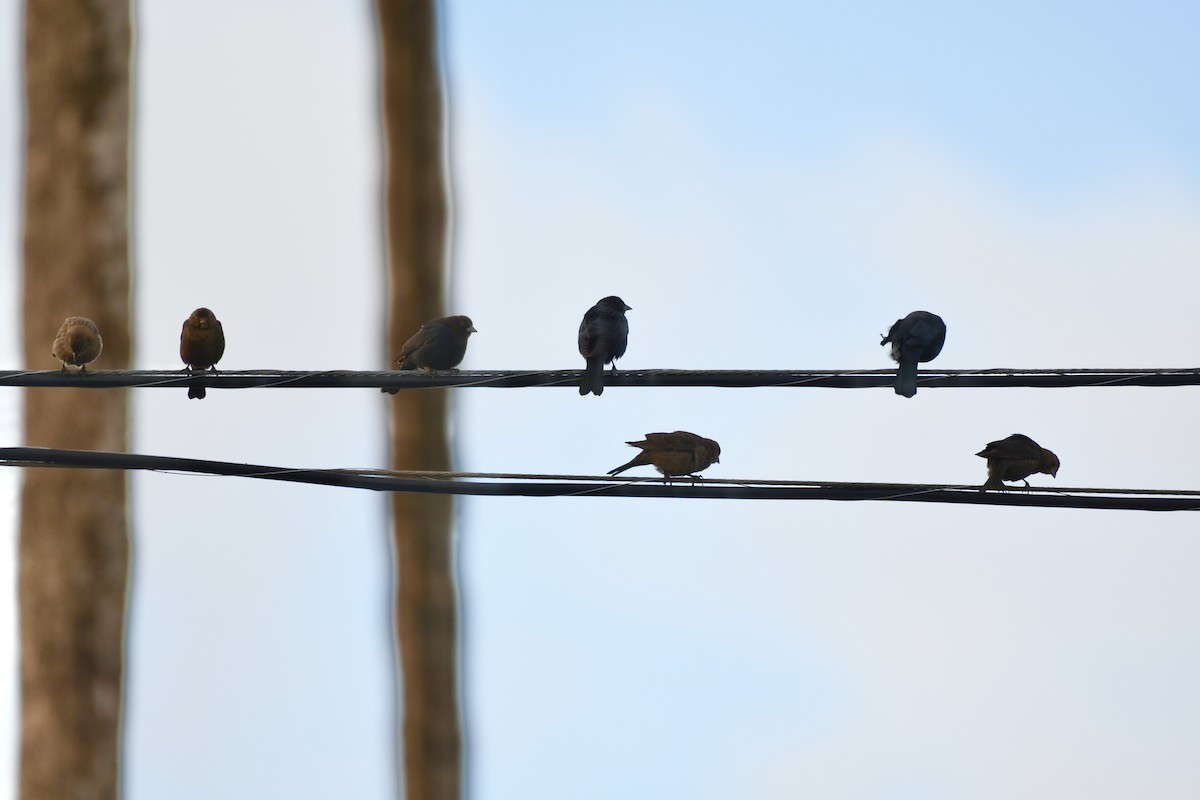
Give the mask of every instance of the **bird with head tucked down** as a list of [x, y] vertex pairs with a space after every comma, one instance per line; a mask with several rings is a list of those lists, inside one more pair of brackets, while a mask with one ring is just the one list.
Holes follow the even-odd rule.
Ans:
[[86, 374], [86, 364], [93, 362], [102, 351], [103, 341], [94, 322], [86, 317], [78, 316], [70, 316], [63, 322], [52, 344], [52, 356], [61, 361], [61, 373], [67, 374], [67, 365], [78, 366], [80, 374]]
[[642, 441], [627, 442], [627, 444], [642, 450], [630, 462], [609, 471], [608, 475], [616, 475], [635, 466], [652, 465], [666, 478], [682, 476], [698, 477], [698, 473], [715, 463], [719, 463], [720, 447], [716, 441], [685, 431], [676, 431], [669, 433], [648, 433]]
[[1005, 489], [1003, 481], [1024, 481], [1026, 487], [1030, 486], [1026, 478], [1035, 473], [1045, 473], [1055, 478], [1060, 467], [1060, 460], [1053, 452], [1042, 447], [1028, 436], [1021, 434], [1014, 434], [1004, 439], [991, 442], [976, 455], [987, 459], [988, 477], [982, 489]]
[[[416, 333], [405, 342], [395, 362], [399, 370], [450, 370], [460, 364], [465, 356], [469, 337], [477, 331], [469, 317], [458, 315], [435, 319], [425, 323]], [[395, 395], [400, 389], [384, 387], [380, 391]]]
[[946, 337], [946, 325], [940, 317], [927, 311], [914, 311], [894, 323], [887, 335], [882, 338], [881, 345], [891, 344], [891, 356], [899, 365], [895, 385], [895, 393], [910, 398], [916, 394], [917, 363], [932, 361], [941, 351]]

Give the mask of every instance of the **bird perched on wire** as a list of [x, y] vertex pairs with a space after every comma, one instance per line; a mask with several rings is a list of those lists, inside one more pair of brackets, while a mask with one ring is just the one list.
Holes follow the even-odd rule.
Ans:
[[103, 342], [94, 321], [81, 316], [72, 316], [65, 319], [54, 340], [52, 347], [52, 356], [62, 362], [61, 371], [64, 375], [68, 372], [67, 365], [78, 366], [80, 374], [86, 374], [86, 364], [94, 361], [102, 351]]
[[1044, 473], [1055, 477], [1060, 467], [1060, 460], [1053, 452], [1042, 447], [1031, 438], [1022, 434], [1014, 434], [1004, 439], [991, 442], [976, 455], [987, 459], [988, 477], [982, 489], [1006, 489], [1002, 481], [1023, 481], [1028, 488], [1027, 476], [1037, 473]]
[[578, 349], [586, 361], [586, 367], [579, 391], [582, 396], [592, 392], [598, 396], [604, 392], [603, 373], [605, 364], [612, 363], [615, 370], [615, 362], [626, 352], [629, 328], [625, 312], [632, 309], [620, 297], [609, 296], [602, 299], [585, 313], [578, 332]]
[[[179, 352], [188, 372], [211, 370], [216, 373], [215, 365], [223, 355], [225, 347], [225, 341], [222, 324], [208, 308], [201, 307], [194, 310], [190, 316], [184, 321], [181, 332]], [[207, 393], [204, 386], [189, 386], [188, 399], [204, 399]]]
[[891, 344], [891, 356], [899, 365], [895, 386], [895, 393], [910, 398], [916, 395], [917, 363], [932, 361], [941, 351], [946, 337], [946, 325], [940, 317], [927, 311], [914, 311], [893, 324], [887, 335], [882, 338], [881, 345]]
[[667, 478], [679, 476], [699, 477], [698, 473], [714, 463], [719, 463], [720, 447], [717, 442], [686, 431], [677, 431], [670, 433], [648, 433], [642, 441], [626, 442], [631, 446], [640, 448], [640, 452], [626, 464], [609, 471], [608, 475], [616, 475], [635, 466], [652, 465]]
[[[411, 337], [404, 344], [399, 355], [394, 362], [402, 370], [424, 369], [428, 371], [453, 369], [464, 359], [470, 334], [477, 332], [469, 316], [456, 315], [432, 320], [426, 323]], [[395, 395], [400, 389], [384, 387], [381, 391]]]

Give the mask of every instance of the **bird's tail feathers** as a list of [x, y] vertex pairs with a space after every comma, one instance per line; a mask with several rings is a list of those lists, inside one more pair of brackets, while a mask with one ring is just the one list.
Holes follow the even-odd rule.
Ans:
[[579, 391], [581, 395], [586, 395], [592, 393], [598, 396], [602, 394], [604, 389], [603, 379], [604, 363], [602, 359], [596, 357], [587, 360], [587, 366], [584, 372]]
[[905, 357], [900, 362], [895, 383], [895, 393], [908, 398], [913, 397], [917, 392], [916, 384], [917, 378], [917, 362], [915, 358]]
[[[635, 457], [625, 464], [611, 470], [607, 474], [614, 476], [623, 472], [635, 466], [652, 465], [652, 461], [647, 456], [645, 452], [640, 452]], [[627, 443], [632, 445], [633, 443]]]

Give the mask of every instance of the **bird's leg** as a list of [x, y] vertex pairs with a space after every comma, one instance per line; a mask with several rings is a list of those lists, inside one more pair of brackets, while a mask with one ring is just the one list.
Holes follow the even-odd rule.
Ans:
[[86, 365], [84, 364], [85, 365], [80, 365], [79, 372], [80, 376], [86, 376]]
[[62, 375], [66, 376], [68, 373], [67, 367], [65, 362], [64, 361], [61, 365], [60, 372]]
[[1031, 488], [1031, 486], [1027, 479], [1023, 479], [1024, 487], [1028, 489], [1029, 488]]

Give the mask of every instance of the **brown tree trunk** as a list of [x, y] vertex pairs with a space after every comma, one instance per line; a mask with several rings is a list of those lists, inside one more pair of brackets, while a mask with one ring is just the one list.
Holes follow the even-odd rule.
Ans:
[[[435, 5], [432, 0], [378, 0], [382, 66], [386, 156], [386, 209], [389, 274], [388, 352], [394, 351], [426, 321], [443, 315], [447, 206], [443, 158], [443, 118], [437, 46]], [[397, 493], [392, 495], [398, 565], [396, 619], [403, 684], [403, 729], [406, 796], [415, 800], [453, 800], [460, 795], [460, 736], [458, 723], [456, 590], [451, 555], [452, 506], [450, 497]], [[450, 461], [446, 430], [446, 390], [401, 390], [392, 402], [393, 466], [398, 469], [448, 469]]]
[[[94, 319], [105, 342], [95, 369], [126, 369], [130, 366], [129, 167], [131, 22], [129, 0], [30, 0], [25, 10], [26, 139], [24, 199], [24, 336], [26, 369], [58, 368], [51, 354], [51, 342], [65, 316], [80, 315]], [[125, 477], [120, 471], [29, 469], [22, 487], [18, 585], [21, 658], [21, 721], [20, 794], [23, 800], [116, 798], [118, 791], [124, 612], [128, 559]], [[26, 389], [25, 438], [28, 445], [121, 451], [127, 445], [127, 398], [125, 390]]]

